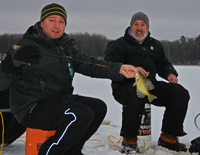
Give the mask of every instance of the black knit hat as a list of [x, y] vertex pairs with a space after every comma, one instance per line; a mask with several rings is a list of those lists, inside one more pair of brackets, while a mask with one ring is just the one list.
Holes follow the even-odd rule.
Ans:
[[61, 5], [54, 3], [47, 5], [43, 8], [41, 12], [40, 19], [41, 22], [47, 17], [51, 15], [58, 15], [64, 18], [66, 26], [67, 24], [67, 14], [64, 8], [64, 7], [61, 6]]

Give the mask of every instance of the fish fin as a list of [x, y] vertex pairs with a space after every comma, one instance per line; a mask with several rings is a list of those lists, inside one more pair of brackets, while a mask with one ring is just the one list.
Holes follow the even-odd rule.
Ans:
[[137, 85], [136, 81], [133, 85], [134, 86], [136, 86]]
[[155, 99], [159, 98], [158, 97], [154, 95], [150, 94], [148, 97], [148, 101], [151, 102]]
[[155, 87], [149, 79], [148, 81], [148, 86], [149, 90], [153, 90]]
[[139, 98], [143, 98], [147, 95], [142, 93], [142, 91], [141, 93], [137, 87], [137, 95]]

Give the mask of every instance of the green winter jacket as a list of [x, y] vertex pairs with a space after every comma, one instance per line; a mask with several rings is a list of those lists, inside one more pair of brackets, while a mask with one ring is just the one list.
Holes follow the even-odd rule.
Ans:
[[[141, 67], [143, 68], [151, 74], [147, 77], [147, 78], [154, 82], [156, 81], [156, 74], [157, 74], [161, 77], [167, 80], [167, 78], [170, 73], [174, 73], [177, 77], [178, 75], [176, 71], [165, 55], [163, 46], [162, 46], [161, 42], [155, 39], [150, 37], [150, 32], [148, 32], [148, 35], [142, 44], [141, 44], [132, 37], [129, 33], [129, 31], [130, 27], [128, 27], [125, 32], [125, 33], [124, 37], [118, 38], [117, 40], [110, 42], [107, 46], [105, 53], [104, 60], [113, 62], [117, 62], [126, 64], [130, 64], [136, 67]], [[135, 79], [128, 79], [124, 78], [124, 80], [119, 82], [118, 82], [114, 80], [112, 82], [112, 88], [114, 88], [121, 84], [131, 80], [132, 80], [134, 83]]]
[[[124, 77], [118, 73], [122, 64], [120, 63], [116, 63], [106, 62], [102, 60], [98, 60], [94, 58], [80, 52], [74, 47], [75, 41], [69, 38], [67, 34], [65, 34], [59, 39], [49, 39], [43, 34], [40, 25], [40, 21], [34, 25], [30, 27], [19, 42], [15, 44], [20, 46], [29, 45], [37, 45], [40, 50], [43, 58], [39, 60], [39, 64], [26, 65], [22, 67], [22, 74], [13, 76], [5, 73], [2, 70], [0, 73], [0, 90], [4, 90], [11, 87], [10, 92], [10, 104], [11, 112], [20, 123], [26, 113], [38, 102], [43, 99], [48, 99], [65, 96], [67, 92], [71, 90], [74, 71], [87, 76], [99, 78], [107, 78], [113, 80], [120, 80]], [[10, 56], [14, 50], [10, 48], [9, 52]]]

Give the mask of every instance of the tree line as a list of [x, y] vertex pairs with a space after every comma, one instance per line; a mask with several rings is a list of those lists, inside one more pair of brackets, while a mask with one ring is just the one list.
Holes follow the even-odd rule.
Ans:
[[177, 65], [200, 65], [200, 34], [198, 37], [194, 38], [186, 38], [185, 36], [181, 36], [179, 40], [172, 41], [172, 42], [165, 40], [161, 41], [164, 47], [165, 51], [165, 53], [170, 61], [174, 64]]
[[[171, 62], [175, 65], [200, 65], [200, 34], [198, 37], [194, 38], [190, 38], [183, 36], [182, 36], [178, 39], [173, 41], [161, 40], [162, 43], [164, 47], [165, 53], [169, 60]], [[76, 43], [76, 47], [83, 53], [85, 53], [98, 58], [103, 59], [104, 54], [107, 43], [111, 41], [112, 40], [107, 39], [105, 35], [99, 34], [94, 34], [75, 32], [77, 33], [70, 33], [69, 36], [74, 39]], [[9, 34], [5, 33], [5, 34], [0, 35], [0, 59], [1, 59], [6, 56], [5, 55], [11, 46], [21, 39], [23, 35], [24, 34]]]

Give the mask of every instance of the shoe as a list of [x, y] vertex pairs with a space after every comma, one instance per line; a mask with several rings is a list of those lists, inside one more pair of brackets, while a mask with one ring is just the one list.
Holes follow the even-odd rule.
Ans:
[[122, 153], [127, 154], [133, 154], [140, 151], [139, 150], [137, 143], [137, 137], [133, 137], [135, 138], [124, 138], [122, 142], [121, 153], [124, 154]]
[[182, 143], [179, 142], [177, 137], [175, 136], [170, 135], [163, 133], [162, 132], [158, 141], [158, 145], [166, 148], [170, 150], [178, 151], [176, 152], [182, 151], [186, 152], [187, 150], [186, 145]]

